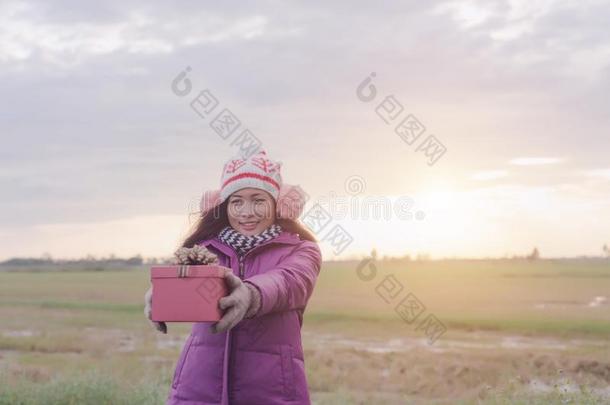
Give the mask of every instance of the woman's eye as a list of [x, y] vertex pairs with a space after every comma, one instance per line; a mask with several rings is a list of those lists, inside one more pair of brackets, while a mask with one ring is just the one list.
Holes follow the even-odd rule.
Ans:
[[255, 201], [258, 203], [262, 203], [266, 201], [263, 199], [259, 199]]

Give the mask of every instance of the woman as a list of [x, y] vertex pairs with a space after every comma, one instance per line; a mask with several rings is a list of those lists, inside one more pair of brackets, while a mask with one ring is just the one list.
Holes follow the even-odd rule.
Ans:
[[[218, 256], [219, 264], [227, 268], [225, 279], [231, 293], [218, 302], [224, 316], [216, 323], [199, 322], [194, 324], [178, 360], [166, 405], [193, 405], [224, 404], [237, 405], [310, 404], [300, 332], [305, 308], [314, 288], [322, 260], [321, 253], [314, 236], [297, 221], [303, 209], [304, 199], [298, 188], [283, 184], [280, 172], [281, 164], [268, 158], [266, 152], [262, 151], [249, 158], [233, 158], [224, 165], [220, 190], [205, 192], [201, 202], [202, 216], [191, 235], [186, 238], [182, 247], [202, 245]], [[145, 298], [149, 320], [151, 289]], [[166, 324], [154, 321], [156, 328], [166, 333]]]

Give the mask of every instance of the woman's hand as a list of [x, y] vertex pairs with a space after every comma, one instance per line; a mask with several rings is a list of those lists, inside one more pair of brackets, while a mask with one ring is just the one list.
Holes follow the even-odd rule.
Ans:
[[156, 329], [163, 333], [167, 334], [167, 327], [165, 322], [152, 321], [152, 285], [146, 293], [144, 298], [145, 304], [144, 313], [151, 322]]
[[243, 319], [251, 317], [256, 313], [260, 304], [260, 295], [256, 287], [248, 283], [245, 283], [239, 278], [233, 274], [232, 269], [225, 269], [224, 278], [229, 288], [230, 294], [224, 297], [219, 300], [219, 306], [221, 310], [229, 309], [223, 315], [223, 316], [212, 328], [212, 333], [220, 333], [232, 328]]

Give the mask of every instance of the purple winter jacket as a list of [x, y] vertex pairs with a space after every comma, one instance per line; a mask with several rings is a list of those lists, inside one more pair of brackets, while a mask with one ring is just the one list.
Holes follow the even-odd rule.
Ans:
[[300, 239], [298, 234], [282, 231], [277, 237], [258, 246], [247, 252], [240, 263], [234, 249], [220, 241], [216, 237], [197, 242], [218, 255], [220, 265], [231, 268], [236, 275], [257, 287], [261, 294], [261, 306], [254, 318], [244, 319], [228, 331], [214, 334], [209, 330], [213, 322], [200, 322], [194, 323], [177, 362], [171, 388], [165, 405], [239, 405], [310, 404], [300, 332], [305, 307], [312, 293], [321, 267], [322, 257], [317, 243]]

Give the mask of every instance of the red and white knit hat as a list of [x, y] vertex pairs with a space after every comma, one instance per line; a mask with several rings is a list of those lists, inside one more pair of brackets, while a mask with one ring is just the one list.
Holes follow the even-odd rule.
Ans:
[[307, 198], [305, 192], [298, 186], [284, 184], [280, 172], [282, 163], [269, 158], [264, 150], [260, 150], [259, 152], [247, 158], [241, 157], [234, 157], [228, 160], [224, 165], [221, 177], [221, 189], [207, 191], [203, 194], [200, 205], [202, 216], [209, 210], [217, 206], [227, 199], [230, 195], [240, 189], [249, 187], [261, 189], [269, 193], [276, 200], [276, 213], [278, 217], [284, 218], [297, 219], [301, 214]]
[[277, 201], [282, 181], [280, 170], [282, 163], [274, 161], [269, 158], [264, 150], [262, 150], [248, 158], [239, 157], [231, 159], [225, 163], [221, 179], [221, 187], [220, 194], [221, 202], [227, 198], [234, 192], [242, 188], [251, 187], [261, 189], [268, 192]]

